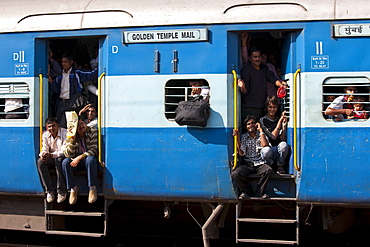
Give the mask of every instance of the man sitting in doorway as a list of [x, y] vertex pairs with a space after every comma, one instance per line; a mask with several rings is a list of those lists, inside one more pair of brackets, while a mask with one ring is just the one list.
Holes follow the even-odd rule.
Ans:
[[80, 110], [79, 115], [82, 116], [86, 115], [85, 122], [89, 128], [90, 127], [94, 129], [97, 129], [98, 127], [98, 120], [96, 108], [91, 104], [89, 104], [84, 107], [84, 108]]
[[65, 180], [62, 169], [62, 162], [65, 157], [62, 150], [62, 146], [66, 138], [66, 134], [67, 130], [63, 128], [60, 128], [58, 122], [54, 117], [50, 117], [45, 121], [46, 130], [42, 136], [42, 149], [39, 155], [40, 157], [37, 161], [37, 165], [41, 180], [47, 194], [47, 202], [50, 203], [54, 201], [55, 197], [55, 190], [49, 171], [49, 166], [55, 166], [57, 181], [57, 202], [60, 203], [64, 201], [67, 195]]
[[[272, 169], [261, 156], [260, 152], [263, 147], [269, 146], [268, 141], [262, 129], [255, 116], [248, 115], [244, 122], [247, 132], [240, 136], [239, 130], [235, 129], [232, 134], [238, 137], [237, 140], [238, 155], [244, 159], [241, 165], [232, 172], [231, 176], [237, 184], [241, 193], [238, 199], [246, 199], [254, 195], [258, 197], [266, 198], [269, 196], [264, 192], [270, 176], [273, 172]], [[248, 181], [248, 176], [251, 174], [256, 174], [260, 176], [255, 193], [253, 193], [253, 189]]]
[[87, 126], [81, 117], [79, 117], [77, 125], [77, 133], [72, 138], [67, 138], [64, 147], [63, 145], [63, 150], [66, 157], [62, 164], [64, 174], [66, 178], [67, 189], [71, 191], [69, 199], [69, 204], [75, 204], [77, 200], [77, 195], [79, 189], [75, 181], [73, 172], [80, 170], [87, 170], [87, 174], [89, 190], [88, 202], [91, 203], [95, 202], [97, 199], [97, 191], [96, 187], [97, 183], [97, 152], [97, 131]]

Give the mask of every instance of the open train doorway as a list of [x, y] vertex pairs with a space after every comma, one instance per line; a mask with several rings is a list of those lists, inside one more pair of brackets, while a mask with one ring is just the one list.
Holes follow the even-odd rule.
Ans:
[[[296, 40], [300, 32], [297, 30], [267, 30], [262, 31], [258, 30], [259, 31], [243, 31], [239, 32], [239, 35], [241, 47], [240, 48], [241, 68], [247, 63], [249, 63], [249, 58], [248, 56], [251, 49], [257, 49], [261, 51], [261, 62], [267, 66], [275, 75], [278, 79], [287, 81], [290, 86], [288, 90], [287, 95], [280, 100], [280, 106], [279, 113], [286, 111], [288, 116], [291, 115], [289, 102], [291, 85], [293, 85], [293, 75], [297, 68], [297, 64], [295, 56], [297, 55], [295, 49]], [[268, 84], [267, 93], [268, 96], [273, 95], [277, 95], [277, 87], [274, 87]]]
[[[101, 42], [101, 37], [80, 37], [74, 38], [60, 38], [50, 39], [48, 42], [48, 80], [51, 84], [59, 75], [60, 78], [63, 67], [62, 62], [62, 57], [67, 55], [74, 59], [72, 67], [89, 71], [93, 70], [98, 68], [99, 60], [99, 49]], [[87, 102], [95, 106], [96, 107], [98, 102], [97, 95], [98, 81], [98, 77], [91, 80], [82, 82], [82, 93], [86, 96]], [[57, 116], [57, 108], [60, 101], [60, 95], [57, 95], [49, 86], [48, 99], [49, 104], [48, 109], [48, 116]]]
[[[240, 103], [241, 107], [239, 116], [240, 118], [239, 126], [242, 126], [243, 118], [243, 115], [251, 115], [249, 108], [257, 109], [254, 114], [259, 118], [264, 119], [268, 118], [265, 104], [267, 97], [275, 96], [278, 103], [278, 108], [275, 116], [278, 120], [284, 113], [286, 121], [284, 131], [279, 132], [279, 139], [286, 142], [289, 146], [287, 153], [283, 158], [279, 156], [279, 160], [284, 160], [284, 162], [279, 161], [283, 166], [284, 170], [281, 167], [273, 166], [275, 171], [280, 168], [283, 174], [294, 174], [293, 160], [292, 158], [293, 154], [292, 149], [293, 145], [292, 132], [290, 127], [293, 126], [293, 106], [291, 105], [294, 85], [294, 74], [298, 67], [298, 58], [299, 54], [296, 51], [296, 43], [300, 36], [300, 30], [288, 30], [248, 30], [238, 31], [240, 68], [240, 78], [246, 80], [253, 78], [254, 83], [248, 82], [245, 85], [249, 84], [249, 94], [241, 95]], [[269, 76], [265, 75], [266, 85], [262, 85], [256, 78], [261, 76], [256, 67], [251, 63], [250, 56], [253, 51], [261, 51], [260, 63], [267, 69], [274, 74], [273, 78]], [[286, 84], [289, 86], [285, 91], [284, 95], [279, 91], [279, 87], [275, 85], [276, 81], [280, 81], [279, 85]], [[247, 72], [244, 76], [242, 72], [244, 66], [248, 66]], [[271, 144], [274, 146], [280, 145], [280, 142], [274, 140], [275, 144]], [[267, 82], [268, 78], [273, 79], [272, 83]], [[244, 109], [247, 109], [248, 114], [243, 114]], [[270, 121], [261, 120], [267, 125]], [[267, 136], [272, 131], [267, 131]], [[274, 165], [278, 163], [275, 159]], [[279, 124], [278, 128], [283, 129]], [[271, 125], [271, 128], [277, 126]], [[242, 127], [243, 133], [245, 131]], [[250, 68], [255, 67], [255, 69]]]

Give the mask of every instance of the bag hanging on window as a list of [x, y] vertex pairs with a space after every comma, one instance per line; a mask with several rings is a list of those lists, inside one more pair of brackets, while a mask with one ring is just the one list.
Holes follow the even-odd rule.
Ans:
[[180, 101], [176, 110], [176, 115], [175, 120], [177, 124], [182, 125], [198, 126], [202, 127], [206, 127], [208, 118], [209, 118], [210, 112], [210, 107], [209, 103], [196, 100], [196, 101]]

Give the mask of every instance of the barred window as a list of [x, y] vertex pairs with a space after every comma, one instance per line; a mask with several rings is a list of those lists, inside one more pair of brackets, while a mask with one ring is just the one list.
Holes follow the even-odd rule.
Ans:
[[19, 119], [27, 119], [29, 116], [29, 86], [25, 83], [12, 82], [10, 83], [4, 82], [0, 82], [0, 120], [8, 119], [6, 120]]
[[[328, 121], [338, 122], [339, 121], [365, 121], [369, 118], [370, 104], [369, 100], [370, 82], [368, 78], [364, 77], [338, 77], [334, 78], [327, 78], [323, 83], [322, 106], [322, 113], [324, 118]], [[332, 110], [336, 110], [340, 109], [349, 109], [351, 110], [349, 115], [346, 114], [336, 113]]]
[[[196, 99], [196, 97], [200, 99], [209, 101], [209, 85], [207, 81], [203, 79], [181, 79], [179, 80], [170, 80], [166, 82], [165, 89], [165, 116], [169, 121], [174, 121], [176, 115], [175, 111], [180, 101], [186, 101], [192, 99]], [[201, 91], [202, 93], [193, 93], [197, 90]], [[208, 96], [204, 96], [206, 91], [208, 92]]]

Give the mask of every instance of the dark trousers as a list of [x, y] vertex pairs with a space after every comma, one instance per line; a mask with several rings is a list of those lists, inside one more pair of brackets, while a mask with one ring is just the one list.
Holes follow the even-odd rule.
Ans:
[[[231, 177], [234, 179], [237, 184], [239, 188], [241, 193], [245, 193], [251, 196], [255, 195], [256, 196], [261, 196], [265, 193], [265, 189], [268, 182], [270, 176], [273, 172], [272, 168], [268, 165], [267, 164], [263, 164], [258, 166], [249, 165], [245, 165], [243, 164], [238, 167], [232, 172]], [[253, 190], [251, 185], [248, 181], [248, 176], [252, 174], [256, 174], [261, 176], [257, 184], [257, 187], [255, 193], [253, 193]]]
[[[67, 124], [66, 120], [65, 111], [69, 110], [70, 108], [70, 101], [68, 100], [60, 100], [58, 106], [56, 116], [59, 122], [60, 127], [65, 128], [67, 128]], [[77, 113], [78, 115], [78, 112]]]
[[62, 169], [62, 162], [64, 158], [64, 156], [60, 156], [62, 157], [54, 158], [50, 158], [45, 161], [42, 161], [41, 158], [38, 159], [37, 164], [38, 171], [40, 175], [41, 180], [46, 192], [51, 192], [55, 190], [55, 187], [52, 181], [49, 170], [49, 167], [55, 166], [57, 182], [57, 193], [66, 193], [65, 177], [64, 176]]
[[85, 160], [80, 161], [77, 166], [78, 167], [73, 167], [69, 164], [73, 161], [72, 160], [71, 158], [65, 158], [62, 164], [63, 170], [63, 172], [66, 178], [67, 189], [69, 190], [75, 186], [76, 184], [73, 173], [75, 171], [86, 170], [87, 172], [88, 185], [89, 187], [94, 186], [96, 186], [97, 182], [96, 183], [97, 177], [97, 157], [93, 156], [87, 156]]
[[245, 107], [242, 107], [241, 112], [241, 120], [242, 124], [243, 122], [248, 115], [252, 115], [256, 117], [258, 122], [260, 116], [261, 118], [264, 114], [264, 108]]

